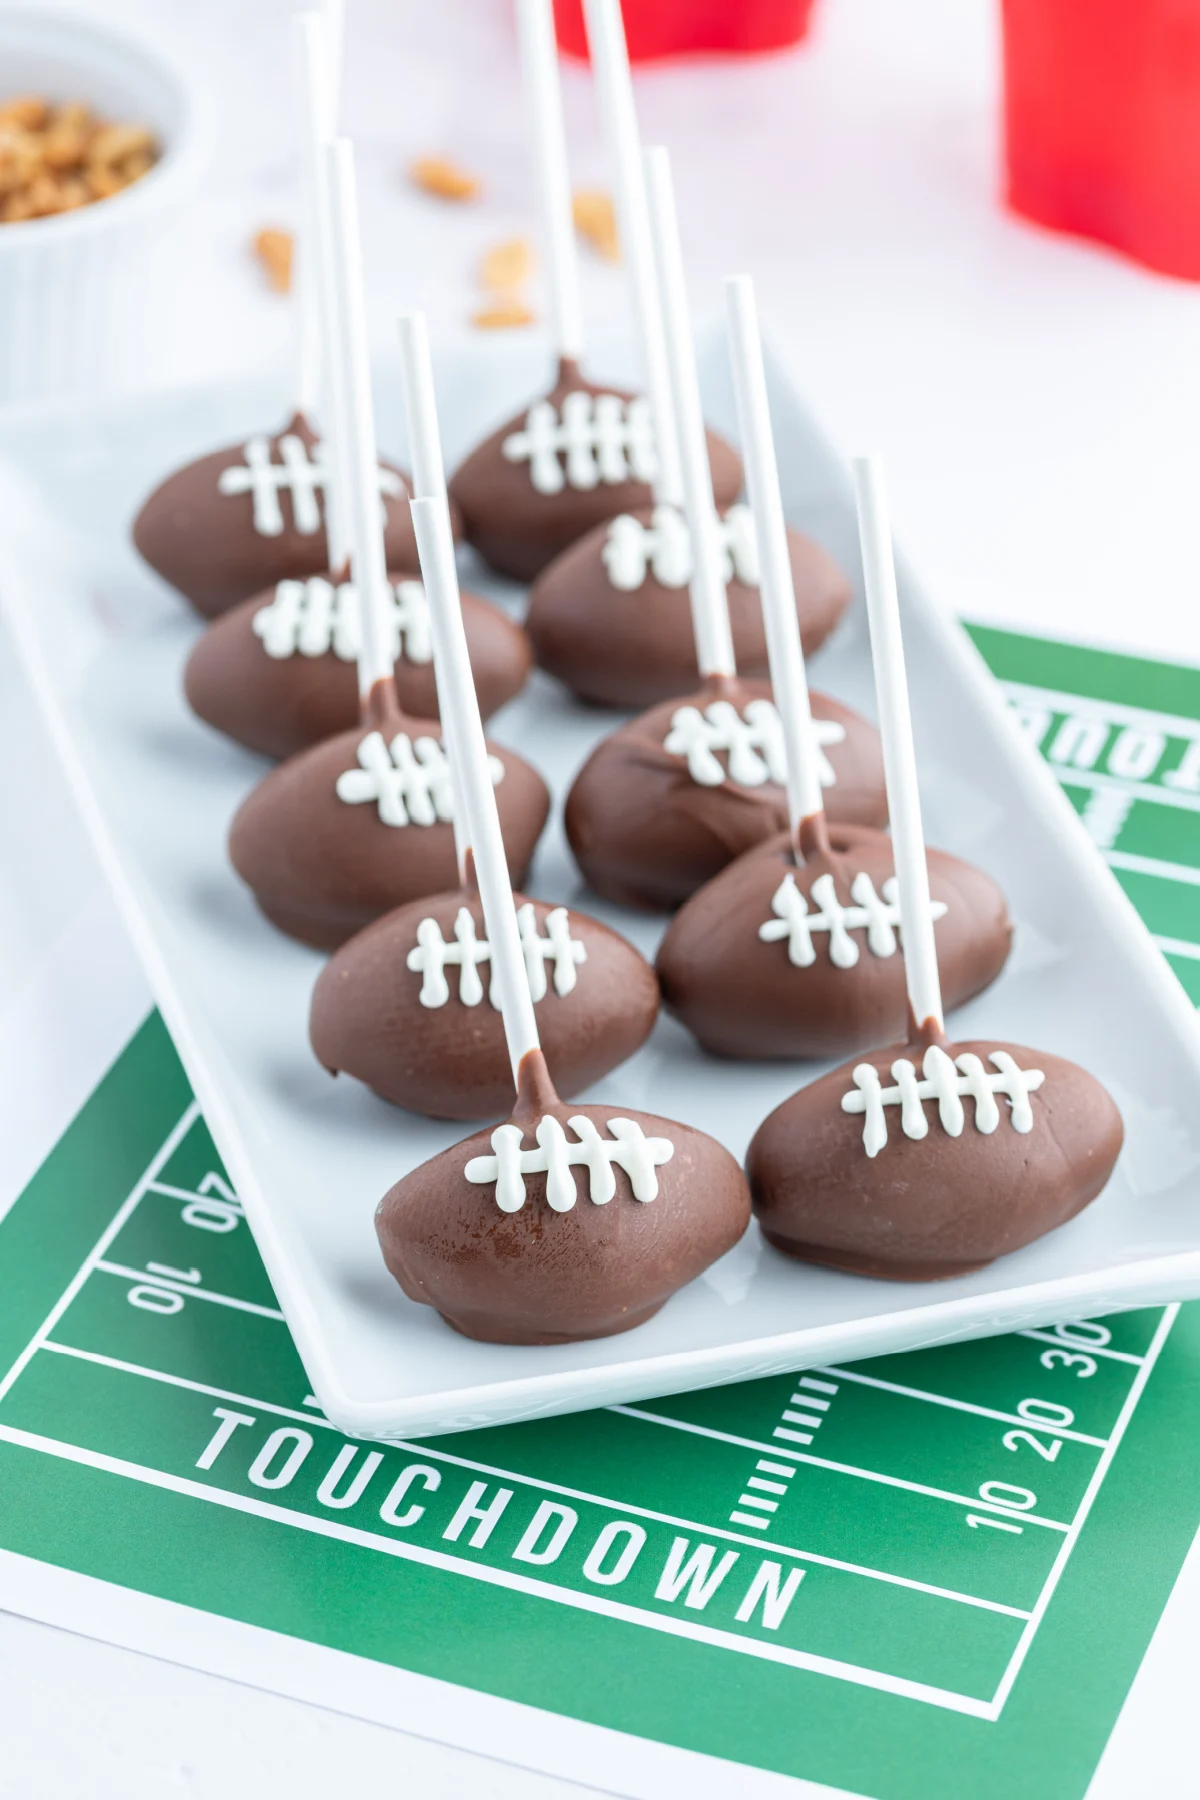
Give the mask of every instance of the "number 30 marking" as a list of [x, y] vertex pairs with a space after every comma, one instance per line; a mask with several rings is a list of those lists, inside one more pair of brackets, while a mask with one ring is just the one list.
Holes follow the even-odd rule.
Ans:
[[1057, 1364], [1063, 1368], [1075, 1368], [1077, 1378], [1088, 1378], [1096, 1372], [1097, 1364], [1094, 1358], [1081, 1352], [1072, 1352], [1062, 1349], [1052, 1348], [1043, 1352], [1040, 1359], [1041, 1365], [1051, 1371]]

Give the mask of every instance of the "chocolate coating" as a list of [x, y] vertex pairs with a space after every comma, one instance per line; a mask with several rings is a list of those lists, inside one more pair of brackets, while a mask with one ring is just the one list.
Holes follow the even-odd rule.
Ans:
[[[320, 574], [330, 567], [322, 495], [317, 491], [322, 523], [318, 531], [304, 534], [295, 529], [291, 495], [285, 490], [279, 495], [285, 530], [274, 536], [260, 534], [253, 525], [253, 502], [250, 494], [222, 494], [217, 487], [222, 471], [243, 464], [244, 440], [196, 459], [166, 478], [146, 499], [133, 525], [133, 541], [141, 556], [206, 618], [214, 617], [279, 580]], [[389, 568], [415, 571], [418, 565], [406, 477], [402, 495], [383, 497], [386, 557]], [[270, 439], [272, 460], [279, 460], [279, 441], [286, 435], [298, 436], [311, 451], [318, 439], [306, 419], [297, 414]]]
[[[768, 684], [738, 679], [713, 682], [698, 694], [660, 704], [616, 731], [597, 747], [576, 778], [566, 801], [565, 827], [573, 854], [589, 885], [601, 896], [619, 903], [654, 910], [674, 910], [738, 856], [787, 827], [786, 795], [779, 784], [701, 786], [690, 777], [685, 757], [667, 753], [663, 745], [678, 707], [687, 704], [702, 708], [716, 698], [727, 699], [741, 711], [751, 700], [771, 697]], [[879, 735], [868, 722], [833, 698], [812, 693], [813, 717], [842, 724], [846, 738], [825, 750], [837, 779], [824, 795], [831, 821], [878, 826], [887, 818]]]
[[1023, 1047], [990, 1040], [944, 1044], [950, 1057], [973, 1051], [990, 1071], [988, 1052], [1007, 1049], [1022, 1069], [1042, 1069], [1045, 1083], [1029, 1096], [1034, 1121], [1028, 1134], [1011, 1126], [1007, 1099], [997, 1095], [1001, 1116], [995, 1131], [985, 1135], [975, 1126], [975, 1102], [964, 1096], [965, 1123], [961, 1135], [952, 1138], [941, 1125], [934, 1100], [923, 1101], [929, 1135], [917, 1140], [902, 1134], [897, 1105], [888, 1105], [888, 1142], [870, 1158], [863, 1145], [863, 1116], [841, 1111], [841, 1097], [853, 1090], [852, 1071], [860, 1060], [874, 1066], [888, 1086], [892, 1061], [904, 1055], [920, 1068], [923, 1046], [897, 1044], [853, 1060], [802, 1089], [769, 1115], [750, 1142], [747, 1164], [756, 1215], [769, 1242], [791, 1256], [852, 1272], [900, 1280], [929, 1280], [966, 1274], [1028, 1243], [1072, 1218], [1103, 1190], [1122, 1146], [1123, 1124], [1112, 1098], [1095, 1078], [1070, 1061]]
[[[464, 906], [474, 920], [478, 939], [486, 939], [481, 901], [474, 890], [459, 889], [411, 903], [388, 914], [341, 946], [319, 977], [313, 993], [309, 1036], [318, 1059], [331, 1073], [348, 1072], [393, 1103], [433, 1117], [461, 1119], [495, 1118], [513, 1103], [513, 1083], [501, 1014], [486, 998], [491, 964], [480, 966], [485, 999], [469, 1007], [460, 998], [458, 969], [446, 967], [449, 1000], [433, 1008], [421, 1003], [422, 974], [406, 966], [421, 920], [433, 918], [446, 942], [452, 942], [455, 919]], [[584, 913], [569, 912], [570, 933], [587, 950], [572, 992], [559, 996], [547, 965], [547, 991], [534, 1008], [546, 1062], [557, 1090], [566, 1096], [581, 1091], [634, 1053], [651, 1032], [660, 1004], [653, 970], [633, 945]], [[535, 916], [542, 936], [551, 905], [534, 901]]]
[[[809, 899], [814, 881], [832, 875], [838, 901], [852, 907], [851, 882], [865, 872], [878, 894], [895, 869], [891, 839], [877, 831], [838, 825], [798, 868], [787, 830], [739, 858], [694, 895], [674, 917], [660, 945], [656, 965], [666, 1005], [710, 1053], [741, 1058], [832, 1058], [900, 1039], [907, 1028], [908, 1008], [903, 957], [899, 945], [886, 957], [871, 952], [865, 926], [848, 932], [859, 953], [857, 963], [841, 968], [831, 960], [829, 931], [812, 933], [815, 961], [803, 967], [790, 961], [788, 939], [762, 942], [758, 927], [775, 918], [771, 900], [789, 873], [815, 915], [821, 902]], [[934, 925], [945, 1006], [958, 1005], [996, 979], [1010, 952], [1012, 930], [1003, 895], [989, 875], [937, 849], [927, 852], [931, 897], [949, 909]]]
[[[531, 581], [549, 562], [595, 526], [619, 514], [651, 506], [650, 484], [632, 479], [617, 483], [601, 481], [587, 489], [567, 485], [557, 494], [540, 493], [533, 485], [528, 461], [511, 462], [502, 454], [503, 441], [524, 428], [528, 407], [489, 436], [470, 453], [449, 482], [450, 496], [462, 513], [464, 535], [493, 569], [518, 581]], [[715, 493], [719, 506], [729, 504], [740, 490], [742, 478], [740, 457], [724, 440], [709, 432], [708, 443]], [[561, 361], [554, 387], [543, 397], [558, 409], [569, 393], [616, 394], [626, 400], [633, 397], [624, 389], [587, 382], [574, 361]]]
[[[318, 657], [297, 653], [281, 658], [269, 656], [253, 625], [256, 614], [271, 601], [273, 590], [268, 590], [228, 610], [196, 641], [186, 663], [184, 682], [186, 698], [193, 711], [207, 723], [255, 752], [280, 760], [355, 725], [360, 711], [356, 665], [328, 651]], [[496, 607], [466, 591], [461, 595], [463, 619], [481, 716], [486, 719], [520, 691], [532, 666], [532, 651], [525, 632]], [[402, 653], [393, 669], [401, 710], [419, 719], [439, 717], [433, 662], [415, 663]]]
[[470, 1159], [491, 1154], [490, 1127], [432, 1159], [392, 1187], [377, 1209], [376, 1228], [386, 1265], [409, 1299], [434, 1306], [451, 1327], [476, 1340], [514, 1344], [552, 1344], [585, 1340], [629, 1330], [650, 1318], [677, 1291], [737, 1243], [749, 1222], [749, 1194], [735, 1159], [715, 1140], [687, 1126], [616, 1106], [563, 1106], [551, 1089], [537, 1106], [523, 1096], [512, 1116], [525, 1132], [524, 1148], [533, 1148], [535, 1122], [547, 1113], [558, 1119], [571, 1139], [570, 1118], [586, 1115], [602, 1134], [612, 1117], [631, 1118], [649, 1136], [670, 1137], [675, 1154], [657, 1170], [659, 1194], [649, 1202], [635, 1200], [623, 1169], [615, 1169], [617, 1194], [603, 1205], [589, 1199], [586, 1171], [574, 1168], [577, 1201], [566, 1213], [548, 1206], [545, 1175], [525, 1175], [526, 1200], [519, 1210], [507, 1214], [498, 1207], [493, 1187], [468, 1183], [463, 1172]]
[[[609, 534], [607, 521], [565, 551], [541, 574], [532, 590], [526, 624], [539, 664], [585, 701], [620, 708], [645, 708], [671, 697], [693, 692], [699, 681], [688, 588], [663, 586], [650, 571], [640, 587], [628, 591], [612, 585], [602, 555]], [[835, 563], [815, 541], [789, 529], [788, 544], [804, 653], [814, 652], [836, 626], [850, 598], [850, 586]], [[768, 662], [760, 590], [734, 577], [726, 588], [737, 669], [746, 677], [768, 677]], [[636, 516], [647, 524], [652, 512], [645, 508]]]
[[[340, 734], [297, 754], [268, 773], [241, 805], [230, 828], [229, 853], [235, 870], [253, 891], [261, 910], [280, 930], [319, 949], [333, 949], [381, 915], [422, 896], [446, 891], [458, 881], [452, 823], [385, 825], [374, 802], [347, 804], [336, 793], [338, 775], [357, 767], [357, 747], [370, 730], [378, 729], [389, 743], [398, 732], [440, 738], [436, 722], [401, 717], [392, 702], [389, 717]], [[513, 884], [521, 885], [550, 808], [545, 783], [531, 766], [506, 748], [488, 745], [504, 766], [504, 776], [494, 791]]]

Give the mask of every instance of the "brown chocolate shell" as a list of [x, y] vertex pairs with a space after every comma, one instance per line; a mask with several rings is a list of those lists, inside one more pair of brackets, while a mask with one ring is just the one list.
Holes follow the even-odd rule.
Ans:
[[[481, 903], [475, 890], [458, 889], [401, 906], [356, 935], [338, 950], [315, 983], [310, 1018], [310, 1038], [318, 1060], [332, 1073], [350, 1073], [388, 1101], [427, 1116], [458, 1119], [494, 1118], [513, 1104], [513, 1082], [501, 1015], [488, 999], [490, 962], [478, 965], [483, 998], [469, 1006], [462, 1001], [459, 968], [450, 963], [443, 973], [448, 997], [433, 1006], [422, 1003], [424, 972], [408, 967], [422, 921], [434, 920], [443, 941], [453, 946], [455, 921], [463, 908], [471, 915], [478, 940], [487, 940]], [[584, 913], [568, 912], [570, 937], [586, 952], [569, 993], [556, 992], [553, 964], [546, 963], [546, 992], [534, 1004], [543, 1052], [557, 1091], [567, 1096], [581, 1091], [634, 1054], [651, 1032], [660, 1004], [654, 972], [635, 946]], [[545, 938], [547, 916], [561, 909], [515, 894], [516, 906], [532, 905], [540, 935]]]
[[[199, 718], [250, 750], [281, 760], [334, 734], [353, 729], [360, 711], [356, 665], [329, 650], [315, 657], [297, 652], [282, 658], [269, 655], [254, 628], [255, 617], [272, 601], [272, 588], [228, 610], [196, 641], [186, 663], [184, 683], [187, 702]], [[462, 595], [463, 619], [481, 715], [485, 720], [521, 690], [532, 666], [532, 652], [526, 633], [495, 606], [466, 591]], [[417, 718], [439, 717], [433, 661], [415, 662], [402, 652], [393, 669], [401, 710]]]
[[[640, 586], [629, 591], [612, 585], [603, 557], [609, 529], [607, 521], [562, 553], [542, 572], [532, 590], [526, 624], [539, 665], [587, 702], [619, 708], [647, 708], [665, 699], [694, 691], [699, 681], [688, 587], [666, 587], [649, 572]], [[836, 626], [850, 598], [850, 585], [835, 563], [815, 541], [789, 529], [788, 544], [804, 653], [815, 652]], [[737, 669], [745, 678], [767, 678], [768, 660], [759, 588], [733, 577], [726, 589]], [[644, 508], [636, 517], [648, 525], [652, 511]]]
[[[358, 748], [371, 730], [378, 730], [389, 744], [398, 732], [441, 740], [437, 722], [403, 717], [393, 709], [377, 726], [361, 725], [299, 753], [269, 772], [240, 806], [229, 831], [229, 855], [236, 871], [252, 890], [263, 913], [282, 931], [318, 949], [331, 950], [387, 912], [422, 896], [444, 892], [458, 882], [452, 823], [385, 825], [374, 802], [347, 803], [337, 793], [338, 776], [358, 768]], [[527, 762], [502, 746], [488, 745], [505, 767], [495, 790], [499, 819], [513, 884], [521, 885], [549, 811], [549, 793], [541, 777]]]
[[[198, 458], [166, 478], [146, 499], [133, 524], [133, 541], [141, 556], [206, 618], [212, 618], [282, 579], [301, 579], [328, 570], [330, 559], [325, 529], [323, 493], [316, 491], [321, 524], [316, 531], [298, 531], [290, 492], [279, 494], [283, 528], [277, 535], [266, 535], [255, 529], [251, 493], [222, 494], [217, 484], [223, 472], [244, 464], [245, 440]], [[406, 478], [387, 461], [381, 462], [404, 483], [401, 494], [383, 496], [387, 567], [414, 572], [418, 566]], [[268, 437], [272, 462], [281, 460], [280, 442], [287, 435], [298, 437], [311, 452], [318, 440], [307, 420], [297, 414], [277, 433]]]
[[852, 1071], [862, 1063], [876, 1070], [884, 1087], [894, 1084], [890, 1067], [900, 1057], [921, 1069], [924, 1046], [897, 1044], [854, 1059], [799, 1091], [768, 1116], [750, 1143], [747, 1164], [756, 1215], [768, 1241], [791, 1256], [855, 1273], [900, 1280], [930, 1280], [967, 1274], [1053, 1230], [1079, 1213], [1105, 1186], [1124, 1141], [1121, 1117], [1107, 1090], [1085, 1070], [1064, 1059], [1025, 1047], [988, 1040], [944, 1044], [947, 1056], [976, 1055], [991, 1074], [990, 1054], [1005, 1051], [1023, 1071], [1040, 1070], [1044, 1083], [1029, 1095], [1033, 1126], [1027, 1133], [1014, 1129], [1009, 1101], [998, 1093], [999, 1122], [989, 1134], [976, 1128], [976, 1100], [963, 1094], [964, 1129], [954, 1137], [941, 1124], [936, 1100], [922, 1100], [928, 1135], [912, 1139], [901, 1130], [899, 1104], [885, 1106], [887, 1140], [873, 1157], [864, 1148], [864, 1115], [842, 1110], [842, 1097], [857, 1092]]
[[607, 1138], [609, 1120], [630, 1119], [649, 1138], [667, 1138], [673, 1147], [671, 1159], [656, 1169], [658, 1195], [645, 1202], [634, 1197], [628, 1176], [617, 1166], [614, 1197], [600, 1205], [589, 1197], [587, 1170], [574, 1167], [575, 1205], [563, 1212], [549, 1206], [545, 1174], [525, 1174], [525, 1200], [517, 1211], [501, 1211], [492, 1186], [467, 1181], [467, 1163], [494, 1153], [490, 1127], [427, 1162], [393, 1187], [379, 1205], [375, 1223], [386, 1266], [410, 1299], [433, 1306], [454, 1329], [474, 1339], [508, 1344], [553, 1344], [585, 1340], [627, 1331], [653, 1317], [669, 1297], [738, 1243], [749, 1221], [749, 1197], [741, 1170], [728, 1150], [689, 1126], [615, 1106], [564, 1106], [550, 1090], [536, 1107], [522, 1099], [512, 1117], [532, 1150], [537, 1121], [550, 1113], [574, 1142], [570, 1119], [584, 1116]]
[[[821, 928], [798, 935], [798, 954], [810, 947], [814, 960], [800, 967], [790, 959], [788, 934], [763, 941], [760, 926], [785, 934], [788, 926], [772, 904], [788, 877], [818, 918], [831, 880], [836, 900], [856, 918], [862, 911], [850, 886], [864, 874], [881, 900], [884, 883], [895, 874], [891, 838], [875, 830], [837, 825], [828, 832], [826, 847], [813, 849], [798, 868], [787, 830], [738, 859], [689, 899], [673, 919], [659, 947], [656, 966], [666, 1006], [711, 1054], [741, 1058], [830, 1059], [900, 1039], [907, 1029], [908, 1005], [898, 926], [884, 955], [871, 950], [866, 925], [843, 925], [858, 961], [840, 967], [830, 955], [836, 940]], [[1000, 972], [1010, 951], [1012, 930], [1003, 894], [988, 874], [932, 847], [927, 854], [932, 901], [947, 908], [934, 927], [945, 1006], [952, 1009], [988, 985]]]
[[[577, 776], [566, 801], [565, 828], [575, 860], [595, 893], [618, 903], [653, 910], [674, 910], [737, 857], [787, 827], [786, 797], [781, 784], [702, 786], [691, 778], [685, 757], [668, 753], [663, 746], [678, 708], [688, 705], [702, 709], [719, 696], [741, 711], [753, 701], [771, 697], [768, 684], [739, 679], [713, 682], [698, 694], [660, 704], [616, 731], [598, 746]], [[825, 749], [837, 780], [823, 792], [831, 821], [877, 826], [886, 822], [886, 801], [878, 733], [865, 719], [829, 696], [812, 693], [813, 718], [838, 723], [845, 732], [844, 740]]]
[[[505, 441], [524, 429], [529, 407], [494, 432], [471, 452], [449, 482], [450, 496], [461, 512], [465, 537], [493, 569], [518, 581], [530, 582], [559, 554], [594, 527], [622, 512], [635, 511], [653, 504], [649, 483], [640, 480], [600, 481], [588, 489], [567, 484], [556, 494], [541, 493], [532, 484], [529, 461], [509, 461], [502, 451]], [[724, 440], [709, 432], [708, 441], [717, 504], [725, 506], [735, 498], [743, 482], [740, 457]], [[562, 360], [554, 387], [544, 396], [557, 410], [570, 393], [582, 391], [594, 396], [614, 394], [627, 401], [634, 397], [626, 390], [585, 380], [574, 361]]]

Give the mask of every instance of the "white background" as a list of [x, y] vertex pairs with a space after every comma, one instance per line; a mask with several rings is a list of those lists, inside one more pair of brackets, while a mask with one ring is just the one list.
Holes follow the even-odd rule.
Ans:
[[[1200, 574], [1192, 526], [1200, 467], [1200, 292], [1005, 217], [998, 204], [996, 0], [818, 0], [818, 34], [799, 57], [656, 71], [638, 77], [643, 135], [673, 148], [695, 304], [712, 309], [723, 273], [755, 273], [768, 328], [799, 386], [840, 445], [879, 447], [888, 458], [898, 527], [912, 562], [948, 609], [1200, 661]], [[0, 1721], [5, 1791], [26, 1800], [127, 1800], [356, 1793], [534, 1800], [586, 1790], [0, 1614]], [[532, 226], [507, 0], [350, 0], [344, 121], [359, 145], [374, 336], [387, 345], [399, 309], [422, 304], [443, 339], [467, 329], [475, 261], [490, 244]], [[0, 1088], [14, 1103], [0, 1133], [0, 1208], [11, 1198], [141, 1014], [146, 997], [0, 638], [0, 755], [26, 778], [0, 784]], [[170, 350], [154, 376], [187, 381], [279, 364], [289, 346], [287, 307], [264, 291], [246, 247], [257, 227], [294, 219], [285, 0], [75, 0], [76, 8], [141, 31], [180, 53], [218, 102], [218, 157], [195, 224]], [[1094, 1800], [1195, 1794], [1196, 1755], [1187, 1669], [1200, 1666], [1200, 1561], [1192, 1557], [1093, 1787]], [[453, 210], [412, 193], [402, 176], [411, 155], [446, 150], [488, 177], [479, 205]], [[572, 70], [566, 82], [577, 185], [603, 183], [604, 167], [586, 75]], [[619, 273], [587, 262], [588, 313], [608, 328], [625, 303]], [[520, 1743], [496, 1747], [519, 1763]]]

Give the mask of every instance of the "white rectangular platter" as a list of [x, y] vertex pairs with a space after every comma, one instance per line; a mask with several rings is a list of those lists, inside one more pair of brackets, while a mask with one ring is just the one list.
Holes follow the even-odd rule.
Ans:
[[[1110, 1086], [1124, 1113], [1128, 1144], [1106, 1193], [1069, 1226], [972, 1276], [937, 1284], [888, 1284], [802, 1266], [769, 1250], [756, 1232], [640, 1329], [605, 1341], [549, 1348], [495, 1347], [464, 1340], [398, 1290], [381, 1263], [371, 1220], [378, 1198], [404, 1173], [466, 1132], [396, 1111], [347, 1078], [331, 1082], [307, 1047], [307, 1007], [321, 959], [271, 930], [224, 860], [227, 821], [266, 765], [202, 728], [183, 706], [179, 670], [200, 623], [136, 561], [127, 531], [145, 492], [180, 462], [283, 418], [285, 395], [277, 382], [62, 410], [13, 412], [0, 421], [0, 601], [159, 1002], [245, 1208], [317, 1396], [330, 1419], [353, 1436], [430, 1434], [590, 1407], [1200, 1293], [1200, 1035], [1193, 1012], [1049, 776], [1019, 738], [967, 639], [902, 575], [902, 597], [929, 841], [980, 863], [1003, 883], [1017, 924], [1015, 955], [1000, 981], [952, 1019], [959, 1036], [998, 1036], [1075, 1057]], [[716, 1063], [665, 1018], [644, 1050], [585, 1097], [687, 1120], [715, 1133], [740, 1157], [761, 1118], [819, 1067]], [[843, 471], [777, 373], [771, 388], [788, 515], [858, 575], [852, 501]], [[437, 370], [447, 452], [451, 460], [545, 384], [547, 364], [537, 348], [460, 347]], [[616, 718], [581, 708], [541, 675], [489, 728], [540, 766], [560, 799], [582, 759]], [[555, 815], [527, 891], [590, 909], [652, 952], [662, 925], [591, 901], [575, 874]], [[858, 597], [850, 617], [812, 665], [814, 684], [873, 714], [865, 617]], [[733, 436], [731, 391], [722, 348], [714, 340], [702, 356], [708, 417]], [[381, 443], [405, 461], [397, 378], [380, 371]], [[470, 583], [516, 605], [521, 597], [468, 568]], [[604, 375], [627, 374], [611, 356]]]

